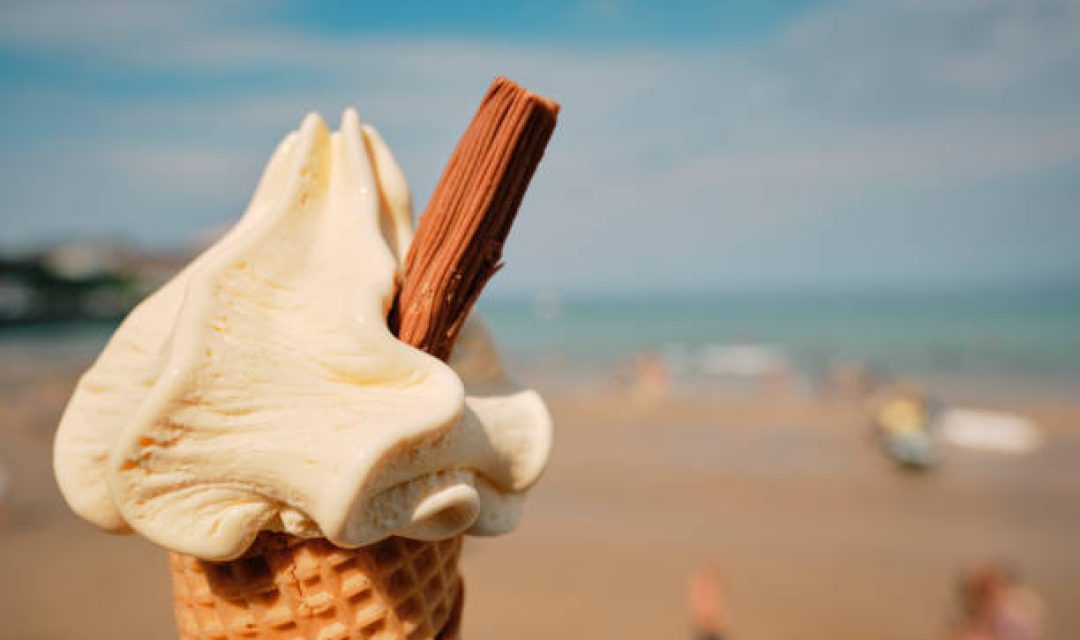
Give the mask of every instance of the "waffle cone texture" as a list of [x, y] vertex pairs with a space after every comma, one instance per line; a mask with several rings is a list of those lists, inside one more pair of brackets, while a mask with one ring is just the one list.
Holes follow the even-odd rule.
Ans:
[[394, 537], [359, 549], [341, 549], [322, 539], [301, 539], [279, 534], [263, 534], [243, 558], [226, 562], [211, 562], [176, 553], [169, 553], [177, 625], [181, 640], [342, 640], [457, 639], [464, 593], [457, 565], [462, 542], [461, 536], [439, 542], [423, 542]]

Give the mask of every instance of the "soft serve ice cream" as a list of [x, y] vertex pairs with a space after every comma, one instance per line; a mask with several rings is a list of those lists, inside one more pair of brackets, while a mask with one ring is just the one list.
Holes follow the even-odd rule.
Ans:
[[90, 370], [81, 379], [61, 421], [55, 444], [55, 473], [65, 498], [78, 515], [114, 533], [136, 532], [169, 549], [213, 561], [241, 556], [261, 530], [280, 531], [303, 537], [324, 537], [341, 547], [357, 547], [394, 535], [434, 541], [464, 532], [483, 535], [503, 533], [515, 526], [524, 494], [544, 469], [550, 450], [550, 418], [539, 396], [508, 379], [482, 320], [474, 313], [465, 324], [447, 364], [396, 339], [385, 322], [412, 234], [412, 212], [406, 181], [380, 136], [349, 109], [333, 134], [316, 114], [311, 115], [276, 148], [247, 211], [234, 228], [128, 316]]

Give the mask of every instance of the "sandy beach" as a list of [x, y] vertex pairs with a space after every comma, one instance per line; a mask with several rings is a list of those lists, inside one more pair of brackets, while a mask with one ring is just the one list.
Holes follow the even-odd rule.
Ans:
[[[521, 529], [501, 539], [469, 539], [463, 561], [468, 591], [465, 628], [467, 638], [688, 638], [685, 591], [688, 574], [701, 565], [713, 566], [724, 579], [730, 598], [735, 638], [941, 638], [955, 606], [954, 583], [958, 569], [982, 558], [1007, 559], [1046, 601], [1049, 639], [1072, 639], [1079, 631], [1080, 515], [1076, 500], [1080, 479], [1080, 405], [1051, 401], [998, 403], [1032, 418], [1044, 429], [1047, 444], [1032, 455], [1014, 456], [949, 449], [939, 470], [923, 475], [900, 472], [877, 449], [859, 405], [792, 395], [698, 393], [645, 401], [617, 390], [549, 393], [558, 442], [550, 468], [531, 499]], [[0, 637], [30, 640], [137, 639], [174, 637], [164, 552], [136, 538], [105, 535], [70, 515], [53, 483], [50, 462], [52, 432], [81, 362], [64, 366], [21, 359], [18, 367], [5, 366], [0, 428], [0, 454], [13, 476], [7, 524], [0, 534]]]

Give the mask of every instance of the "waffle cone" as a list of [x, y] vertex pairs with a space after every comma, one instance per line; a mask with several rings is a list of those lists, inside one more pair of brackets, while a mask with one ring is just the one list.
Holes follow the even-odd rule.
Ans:
[[170, 553], [176, 619], [181, 640], [340, 640], [457, 639], [464, 589], [457, 569], [462, 537], [436, 542], [423, 542], [394, 537], [359, 549], [341, 549], [322, 539], [303, 539], [277, 534], [263, 534], [243, 558], [226, 562], [211, 562], [180, 554]]

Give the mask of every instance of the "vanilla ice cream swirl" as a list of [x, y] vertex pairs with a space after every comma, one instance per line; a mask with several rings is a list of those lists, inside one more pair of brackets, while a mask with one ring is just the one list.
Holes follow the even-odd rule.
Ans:
[[276, 148], [245, 214], [223, 238], [132, 311], [79, 382], [63, 416], [55, 439], [54, 466], [61, 492], [78, 515], [112, 532], [139, 534], [168, 549], [214, 561], [240, 557], [263, 529], [326, 539], [342, 547], [357, 547], [395, 534], [430, 541], [463, 533], [494, 535], [515, 527], [525, 491], [537, 480], [548, 460], [551, 440], [550, 416], [536, 392], [517, 386], [506, 374], [483, 322], [472, 313], [447, 364], [396, 339], [385, 322], [412, 234], [411, 202], [404, 177], [378, 133], [348, 109], [335, 133], [314, 113]]

